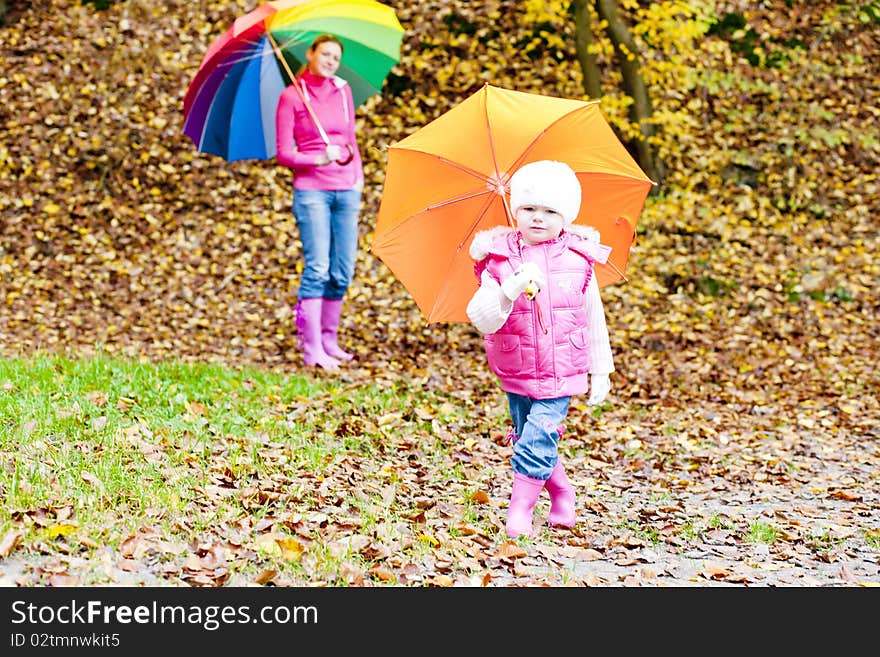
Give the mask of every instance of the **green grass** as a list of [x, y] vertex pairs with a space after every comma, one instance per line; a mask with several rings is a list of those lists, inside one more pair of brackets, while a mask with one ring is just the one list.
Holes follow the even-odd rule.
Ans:
[[[257, 541], [280, 516], [294, 519], [273, 529], [280, 536], [295, 536], [297, 524], [333, 512], [357, 518], [362, 532], [411, 524], [412, 498], [417, 492], [403, 461], [416, 433], [431, 447], [418, 446], [431, 470], [430, 486], [438, 477], [462, 477], [449, 444], [432, 435], [425, 413], [461, 421], [461, 409], [415, 386], [413, 390], [369, 384], [346, 387], [335, 378], [292, 375], [257, 369], [236, 369], [214, 364], [154, 363], [101, 356], [84, 360], [39, 356], [27, 359], [0, 360], [0, 522], [0, 537], [13, 530], [22, 533], [18, 554], [59, 551], [88, 558], [91, 551], [108, 548], [119, 553], [127, 540], [148, 528], [166, 541], [197, 545], [206, 538], [241, 532], [244, 541]], [[253, 564], [230, 563], [232, 573], [245, 567], [272, 568], [295, 580], [328, 580], [340, 585], [346, 568], [367, 563], [363, 558], [326, 545], [319, 531], [299, 528], [298, 539], [310, 540], [308, 567], [279, 553], [270, 543], [257, 549]], [[338, 491], [322, 489], [324, 477], [345, 477], [347, 488]], [[423, 550], [416, 527], [412, 543], [417, 553]], [[398, 497], [386, 498], [390, 486], [398, 486]], [[156, 558], [174, 559], [173, 551]]]
[[302, 439], [301, 427], [284, 427], [269, 397], [290, 401], [313, 394], [317, 387], [308, 381], [259, 371], [226, 369], [216, 365], [152, 364], [101, 357], [83, 361], [40, 357], [29, 360], [0, 361], [0, 487], [5, 501], [0, 521], [5, 524], [16, 514], [72, 507], [81, 524], [98, 523], [121, 509], [162, 509], [167, 515], [182, 512], [198, 487], [208, 485], [217, 438], [236, 436], [223, 456], [234, 475], [260, 461], [259, 446], [261, 433], [276, 439], [290, 432], [293, 443]]
[[843, 538], [835, 537], [829, 530], [824, 529], [821, 534], [812, 534], [808, 537], [808, 541], [812, 548], [818, 552], [827, 552], [836, 548], [843, 544]]
[[617, 524], [617, 528], [628, 530], [638, 537], [654, 545], [660, 544], [661, 540], [660, 536], [657, 530], [649, 526], [634, 520], [627, 520]]
[[751, 543], [772, 544], [778, 539], [778, 531], [772, 525], [759, 520], [751, 522], [748, 533], [743, 537], [747, 542]]
[[682, 527], [679, 532], [682, 537], [683, 538], [689, 541], [694, 542], [701, 539], [701, 532], [693, 520], [688, 520]]
[[708, 525], [711, 529], [725, 529], [729, 530], [734, 528], [734, 524], [729, 520], [725, 518], [721, 515], [717, 513], [713, 513], [709, 520]]
[[[208, 553], [225, 554], [225, 568], [238, 583], [253, 583], [262, 573], [274, 572], [282, 583], [349, 586], [371, 578], [377, 585], [393, 585], [389, 573], [399, 576], [403, 565], [464, 562], [466, 570], [477, 571], [473, 555], [461, 548], [474, 542], [503, 544], [505, 505], [495, 481], [504, 458], [488, 438], [500, 421], [492, 407], [481, 412], [468, 401], [401, 380], [390, 386], [369, 380], [355, 384], [324, 376], [176, 362], [150, 362], [101, 356], [80, 360], [52, 356], [0, 362], [0, 539], [17, 535], [12, 557], [56, 565], [68, 558], [87, 560], [93, 573], [79, 584], [116, 584], [119, 560], [171, 582], [200, 574], [199, 568], [187, 569]], [[745, 543], [771, 544], [780, 539], [776, 528], [760, 519], [745, 526], [718, 512], [707, 518], [686, 520], [677, 536], [698, 543], [709, 529], [733, 531]], [[614, 526], [653, 545], [664, 542], [657, 523], [631, 517]], [[814, 551], [834, 549], [841, 541], [826, 533], [807, 538]], [[546, 526], [533, 538], [519, 537], [520, 546], [558, 542]], [[880, 536], [875, 529], [863, 535], [867, 545], [880, 550]], [[45, 584], [51, 570], [29, 572], [30, 583]], [[640, 450], [625, 450], [620, 459], [660, 457]], [[650, 503], [672, 502], [672, 492], [650, 493]]]

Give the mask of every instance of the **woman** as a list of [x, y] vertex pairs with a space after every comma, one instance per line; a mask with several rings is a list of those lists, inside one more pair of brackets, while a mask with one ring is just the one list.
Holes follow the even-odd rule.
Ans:
[[333, 369], [354, 356], [338, 346], [337, 337], [342, 301], [353, 277], [358, 243], [358, 219], [362, 201], [363, 169], [355, 132], [355, 111], [351, 89], [345, 80], [335, 75], [341, 62], [344, 47], [334, 35], [324, 34], [315, 39], [306, 52], [307, 64], [280, 96], [276, 112], [277, 161], [294, 172], [293, 214], [299, 231], [305, 263], [297, 296], [296, 323], [306, 365]]

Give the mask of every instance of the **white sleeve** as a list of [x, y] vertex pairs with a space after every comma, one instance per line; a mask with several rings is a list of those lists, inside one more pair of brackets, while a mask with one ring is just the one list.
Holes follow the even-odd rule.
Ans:
[[481, 277], [481, 284], [469, 302], [466, 311], [467, 316], [477, 329], [483, 334], [495, 332], [503, 326], [512, 311], [513, 303], [502, 301], [503, 294], [499, 283], [492, 278], [487, 272], [483, 271]]
[[594, 272], [587, 289], [585, 297], [585, 304], [589, 327], [589, 342], [591, 358], [591, 374], [607, 374], [614, 371], [614, 366], [606, 320], [597, 280]]

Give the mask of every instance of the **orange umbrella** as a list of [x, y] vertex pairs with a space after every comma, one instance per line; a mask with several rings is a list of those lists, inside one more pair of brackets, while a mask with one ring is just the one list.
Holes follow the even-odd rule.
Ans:
[[600, 287], [623, 279], [637, 222], [652, 183], [611, 130], [597, 103], [514, 91], [487, 85], [421, 129], [390, 147], [382, 197], [371, 248], [408, 290], [428, 322], [468, 322], [465, 309], [478, 284], [468, 250], [474, 233], [500, 225], [514, 225], [507, 198], [509, 177], [524, 163], [547, 159], [565, 162], [576, 172], [583, 188], [581, 211], [574, 223], [596, 227], [604, 244], [612, 247], [607, 264], [596, 264], [596, 274]]

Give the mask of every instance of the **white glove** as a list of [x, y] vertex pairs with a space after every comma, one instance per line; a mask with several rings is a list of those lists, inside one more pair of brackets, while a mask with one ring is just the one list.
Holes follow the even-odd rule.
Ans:
[[333, 144], [328, 144], [325, 152], [329, 161], [337, 161], [343, 159], [345, 151], [341, 146]]
[[502, 293], [511, 301], [515, 300], [531, 286], [535, 291], [530, 296], [532, 299], [545, 284], [543, 275], [540, 269], [534, 263], [526, 262], [516, 269], [513, 274], [507, 277], [501, 284]]
[[610, 376], [607, 374], [592, 374], [590, 377], [590, 395], [586, 405], [590, 406], [594, 406], [602, 403], [610, 390]]

